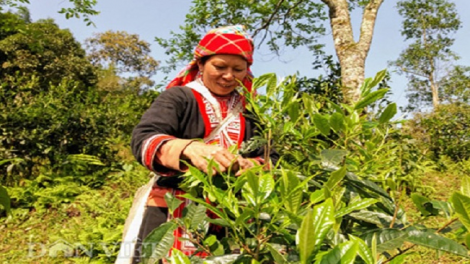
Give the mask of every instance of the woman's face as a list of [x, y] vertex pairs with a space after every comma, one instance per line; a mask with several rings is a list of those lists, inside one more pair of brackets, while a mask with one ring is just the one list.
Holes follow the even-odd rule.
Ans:
[[202, 80], [205, 86], [213, 93], [217, 95], [228, 95], [239, 86], [239, 81], [242, 81], [246, 77], [247, 73], [248, 63], [243, 57], [236, 55], [211, 55], [203, 65], [201, 61], [198, 61], [199, 72], [202, 72]]

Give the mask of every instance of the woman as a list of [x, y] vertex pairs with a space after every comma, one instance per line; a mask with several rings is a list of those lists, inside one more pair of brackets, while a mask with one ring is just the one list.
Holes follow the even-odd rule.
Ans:
[[[250, 67], [253, 62], [253, 42], [242, 26], [230, 26], [211, 30], [202, 38], [195, 51], [193, 60], [167, 87], [144, 114], [140, 122], [134, 129], [131, 143], [133, 152], [138, 161], [159, 176], [148, 198], [147, 207], [138, 238], [144, 238], [155, 228], [167, 221], [168, 210], [163, 196], [168, 192], [178, 195], [184, 193], [177, 188], [182, 178], [174, 177], [188, 170], [181, 160], [186, 161], [202, 171], [207, 172], [208, 159], [212, 159], [223, 173], [230, 168], [238, 173], [251, 167], [268, 162], [264, 160], [264, 148], [258, 149], [244, 156], [235, 155], [228, 151], [228, 147], [235, 145], [239, 146], [256, 134], [256, 126], [252, 120], [244, 115], [244, 98], [239, 92], [241, 84], [251, 93], [252, 78]], [[189, 255], [195, 252], [195, 248], [176, 239], [174, 247]], [[277, 154], [273, 152], [269, 155], [273, 161], [277, 160]], [[182, 236], [180, 229], [175, 234], [176, 238]], [[182, 211], [182, 207], [175, 214], [176, 218]]]

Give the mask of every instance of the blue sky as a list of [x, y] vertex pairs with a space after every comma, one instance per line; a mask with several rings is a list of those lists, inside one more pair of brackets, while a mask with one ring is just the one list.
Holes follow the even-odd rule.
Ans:
[[[68, 28], [74, 35], [77, 40], [81, 42], [95, 33], [104, 32], [108, 30], [119, 30], [139, 35], [141, 39], [151, 43], [153, 57], [160, 61], [165, 61], [164, 51], [154, 41], [155, 37], [169, 37], [170, 31], [179, 31], [179, 25], [183, 24], [185, 16], [190, 9], [191, 0], [99, 0], [96, 9], [102, 13], [92, 19], [96, 26], [86, 26], [84, 22], [78, 19], [67, 19], [61, 14], [56, 13], [60, 8], [70, 6], [67, 0], [32, 0], [29, 7], [33, 21], [43, 18], [53, 18], [61, 28]], [[398, 55], [406, 46], [400, 33], [401, 19], [395, 8], [396, 0], [385, 0], [381, 7], [377, 18], [374, 35], [371, 47], [366, 63], [366, 77], [373, 77], [375, 73], [387, 67], [387, 62], [396, 59]], [[311, 63], [314, 58], [306, 49], [301, 48], [294, 49], [286, 49], [279, 58], [262, 49], [255, 52], [255, 62], [252, 68], [255, 75], [259, 75], [270, 72], [274, 72], [280, 77], [298, 73], [302, 76], [314, 77], [319, 75], [318, 71], [311, 70]], [[452, 49], [462, 58], [457, 64], [470, 66], [470, 17], [463, 12], [459, 15], [463, 26], [455, 36], [456, 41]], [[392, 72], [392, 79], [391, 86], [393, 95], [390, 99], [400, 106], [406, 105], [406, 98], [404, 90], [406, 86], [406, 79]], [[326, 53], [335, 54], [331, 34], [318, 41], [326, 45]], [[454, 0], [458, 11], [470, 11], [470, 0]], [[357, 40], [359, 32], [360, 13], [353, 13], [353, 21], [355, 37]], [[161, 72], [154, 77], [157, 82], [165, 77]], [[178, 72], [168, 74], [171, 79]]]

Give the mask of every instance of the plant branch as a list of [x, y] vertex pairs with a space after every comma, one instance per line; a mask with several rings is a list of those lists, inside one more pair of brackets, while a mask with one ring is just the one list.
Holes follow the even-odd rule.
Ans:
[[271, 15], [268, 19], [264, 24], [264, 25], [257, 29], [256, 29], [252, 35], [253, 39], [261, 30], [265, 29], [267, 30], [272, 22], [272, 21], [277, 14], [282, 4], [285, 0], [280, 0], [276, 5], [275, 9], [272, 13]]
[[[384, 264], [388, 263], [391, 261], [395, 258], [405, 253], [416, 246], [416, 244], [413, 244], [413, 245], [409, 247], [388, 259], [381, 263]], [[453, 223], [458, 220], [458, 218], [454, 218], [449, 221], [437, 230], [436, 231], [435, 233], [438, 234], [447, 227]]]

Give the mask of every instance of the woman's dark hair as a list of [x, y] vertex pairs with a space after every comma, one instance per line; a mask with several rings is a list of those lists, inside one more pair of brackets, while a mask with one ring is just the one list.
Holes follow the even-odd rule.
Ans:
[[205, 56], [201, 58], [200, 59], [201, 64], [202, 62], [202, 65], [205, 65], [206, 61], [212, 56], [214, 55], [207, 55], [209, 56]]

